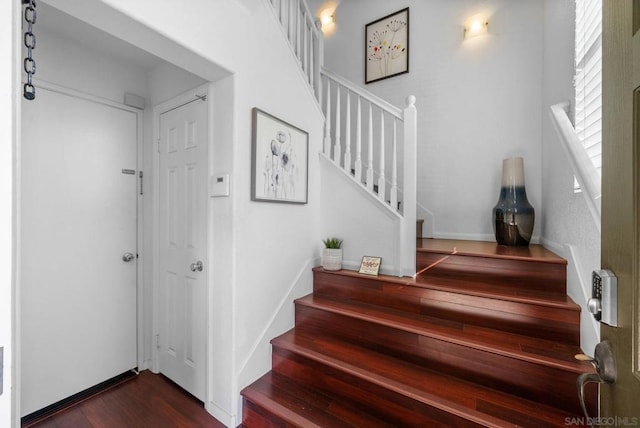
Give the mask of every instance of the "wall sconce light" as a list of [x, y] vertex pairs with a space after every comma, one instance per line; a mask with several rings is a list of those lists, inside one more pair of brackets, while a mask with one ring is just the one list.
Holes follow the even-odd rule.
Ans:
[[319, 16], [322, 31], [325, 36], [331, 36], [335, 31], [335, 9], [327, 8], [320, 13]]
[[334, 16], [331, 14], [325, 14], [321, 16], [321, 22], [323, 26], [327, 26], [334, 23]]
[[488, 33], [488, 18], [483, 14], [476, 14], [469, 18], [466, 22], [464, 26], [464, 38], [466, 39], [484, 35]]

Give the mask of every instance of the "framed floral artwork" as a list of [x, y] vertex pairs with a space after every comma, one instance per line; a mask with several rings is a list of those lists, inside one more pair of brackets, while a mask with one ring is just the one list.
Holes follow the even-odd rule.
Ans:
[[409, 69], [409, 7], [369, 23], [365, 27], [365, 80], [366, 84], [401, 74], [408, 73]]
[[256, 201], [293, 203], [302, 204], [307, 204], [308, 182], [308, 133], [265, 112], [257, 108], [252, 109], [252, 167], [251, 200]]

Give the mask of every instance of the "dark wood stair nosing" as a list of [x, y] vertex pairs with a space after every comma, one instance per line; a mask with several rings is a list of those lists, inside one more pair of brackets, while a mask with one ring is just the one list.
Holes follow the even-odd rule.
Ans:
[[538, 297], [529, 296], [504, 294], [479, 291], [469, 288], [459, 288], [446, 285], [439, 283], [437, 279], [422, 280], [416, 279], [415, 283], [410, 285], [422, 288], [436, 290], [456, 294], [466, 295], [498, 300], [502, 300], [531, 305], [547, 307], [578, 312], [581, 312], [581, 307], [574, 302], [569, 300], [562, 302], [543, 298], [542, 295]]
[[295, 345], [293, 347], [280, 345], [277, 339], [272, 340], [272, 344], [304, 357], [366, 381], [429, 406], [442, 410], [451, 414], [473, 422], [483, 424], [484, 426], [497, 428], [507, 426], [512, 426], [512, 424], [505, 424], [500, 420], [492, 416], [438, 397], [432, 393], [417, 390], [411, 387], [373, 373], [367, 372], [353, 365], [343, 361], [338, 362], [314, 351]]
[[[295, 305], [302, 305], [349, 317], [376, 324], [443, 341], [497, 355], [561, 370], [572, 372], [578, 375], [588, 371], [591, 366], [578, 362], [571, 364], [565, 361], [550, 358], [524, 352], [518, 353], [511, 350], [494, 346], [463, 338], [462, 335], [455, 337], [452, 335], [431, 331], [425, 328], [419, 328], [398, 322], [375, 317], [364, 314], [355, 310], [347, 310], [331, 305], [332, 302], [328, 299], [319, 298], [309, 295], [295, 300]], [[342, 303], [344, 306], [349, 304]]]
[[[516, 247], [502, 246], [492, 241], [466, 241], [445, 239], [419, 238], [416, 250], [417, 253], [427, 253], [449, 255], [455, 255], [463, 257], [477, 257], [495, 259], [511, 260], [540, 263], [567, 265], [567, 261], [563, 258], [539, 244], [531, 244], [526, 247]], [[492, 252], [464, 249], [469, 246], [476, 247], [482, 246], [502, 249], [504, 252], [500, 254]], [[520, 255], [516, 253], [520, 252], [528, 251], [531, 249], [545, 255], [541, 257], [533, 255]], [[446, 243], [450, 246], [446, 248], [438, 248], [437, 246], [425, 247], [424, 243]], [[451, 249], [455, 247], [455, 252]]]
[[[319, 366], [325, 366], [338, 373], [343, 373], [391, 392], [398, 395], [425, 405], [432, 408], [444, 411], [461, 418], [486, 426], [513, 426], [515, 424], [477, 409], [478, 400], [491, 403], [495, 406], [502, 402], [507, 408], [515, 403], [527, 403], [545, 411], [549, 417], [557, 418], [578, 415], [570, 410], [543, 403], [532, 401], [526, 397], [516, 395], [472, 382], [436, 372], [392, 357], [384, 357], [373, 365], [379, 367], [390, 365], [391, 361], [396, 360], [404, 367], [414, 367], [409, 370], [418, 370], [422, 373], [428, 372], [433, 373], [419, 382], [425, 382], [427, 378], [446, 379], [447, 384], [454, 384], [459, 393], [464, 393], [466, 398], [461, 398], [459, 403], [430, 391], [416, 387], [380, 373], [373, 372], [366, 368], [360, 367], [339, 356], [333, 356], [324, 352], [307, 347], [292, 340], [297, 333], [292, 330], [273, 340], [274, 352], [278, 355], [278, 359], [289, 359], [286, 354], [290, 353], [314, 362]], [[371, 355], [371, 350], [366, 351], [357, 345], [352, 345]], [[488, 421], [494, 424], [486, 425]], [[388, 372], [393, 373], [395, 369]]]
[[[486, 292], [474, 290], [472, 287], [468, 288], [456, 287], [445, 285], [441, 278], [431, 278], [427, 279], [421, 278], [399, 277], [384, 275], [373, 276], [369, 275], [365, 275], [353, 270], [344, 269], [337, 271], [327, 271], [320, 267], [315, 267], [313, 271], [320, 274], [337, 275], [355, 278], [359, 280], [363, 280], [387, 282], [401, 286], [435, 290], [463, 295], [474, 296], [498, 300], [512, 301], [513, 302], [580, 312], [581, 310], [580, 306], [570, 300], [563, 302], [543, 298], [545, 293], [540, 293], [540, 297], [517, 296], [517, 295]], [[559, 295], [558, 293], [546, 293], [555, 297]], [[473, 280], [468, 282], [472, 284]]]
[[297, 425], [312, 428], [323, 428], [308, 419], [274, 400], [266, 396], [262, 393], [248, 386], [248, 387], [242, 390], [241, 394], [244, 399], [282, 419], [289, 421]]

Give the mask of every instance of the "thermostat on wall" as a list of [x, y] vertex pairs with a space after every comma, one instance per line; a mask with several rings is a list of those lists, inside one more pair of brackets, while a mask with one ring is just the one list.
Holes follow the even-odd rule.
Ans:
[[230, 174], [222, 174], [220, 175], [215, 175], [210, 177], [210, 197], [218, 197], [229, 196], [230, 192]]

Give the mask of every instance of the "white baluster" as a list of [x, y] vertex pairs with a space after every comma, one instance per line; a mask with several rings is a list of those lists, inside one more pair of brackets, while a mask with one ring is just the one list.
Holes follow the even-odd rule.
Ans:
[[394, 116], [393, 121], [393, 126], [392, 149], [392, 180], [390, 192], [390, 204], [393, 210], [396, 211], [398, 210], [398, 203], [397, 168], [397, 120]]
[[322, 79], [319, 72], [319, 67], [317, 71], [313, 65], [313, 59], [316, 54], [315, 45], [314, 34], [312, 29], [310, 29], [310, 45], [311, 47], [308, 53], [309, 57], [309, 63], [311, 66], [308, 73], [310, 77], [310, 83], [318, 99], [319, 105], [322, 106], [323, 99], [322, 96]]
[[336, 94], [336, 102], [335, 125], [335, 140], [333, 158], [335, 163], [340, 167], [341, 161], [341, 114], [340, 85], [337, 85]]
[[344, 169], [347, 173], [351, 174], [351, 122], [350, 115], [351, 111], [350, 102], [350, 92], [347, 88], [346, 97], [346, 101], [345, 124], [345, 144], [344, 165]]
[[286, 6], [286, 1], [288, 0], [280, 0], [280, 9], [281, 13], [280, 17], [281, 23], [282, 23], [285, 30], [285, 32], [288, 36], [288, 20], [286, 19], [287, 15]]
[[302, 27], [301, 22], [301, 18], [305, 18], [301, 9], [300, 0], [296, 0], [296, 38], [295, 49], [296, 55], [298, 59], [302, 58], [301, 51], [301, 33]]
[[357, 102], [356, 123], [356, 158], [354, 166], [355, 172], [355, 178], [358, 183], [362, 183], [362, 166], [361, 149], [362, 137], [361, 114], [361, 98], [358, 94]]
[[295, 24], [294, 19], [295, 21], [294, 8], [294, 0], [287, 0], [288, 6], [288, 11], [287, 16], [288, 20], [288, 24], [287, 28], [288, 28], [287, 34], [292, 47], [295, 49], [295, 42], [294, 38], [295, 30]]
[[305, 37], [304, 42], [305, 42], [304, 55], [304, 61], [307, 66], [307, 77], [310, 84], [313, 89], [314, 85], [314, 78], [315, 72], [313, 64], [314, 50], [314, 40], [313, 29], [306, 27]]
[[309, 68], [307, 68], [308, 63], [307, 61], [308, 49], [308, 45], [307, 36], [309, 32], [306, 19], [305, 18], [303, 37], [303, 44], [302, 42], [303, 49], [302, 53], [299, 53], [299, 57], [301, 60], [303, 72], [304, 71], [308, 76], [309, 72]]
[[381, 109], [380, 120], [380, 157], [379, 155], [380, 163], [380, 167], [378, 183], [378, 197], [381, 201], [385, 201], [386, 189], [385, 164], [385, 138], [384, 129], [385, 131], [384, 122], [384, 111], [385, 110]]
[[331, 117], [330, 89], [331, 84], [329, 79], [327, 79], [326, 103], [325, 114], [325, 125], [324, 148], [324, 154], [330, 157], [331, 153], [331, 123], [330, 125]]
[[368, 162], [366, 174], [366, 186], [369, 191], [373, 194], [373, 176], [374, 178], [373, 169], [373, 126], [372, 105], [373, 104], [369, 103], [369, 109], [368, 114], [369, 118], [368, 127]]
[[311, 49], [310, 68], [312, 76], [312, 80], [314, 81], [316, 86], [314, 88], [316, 93], [321, 93], [321, 74], [320, 72], [323, 65], [324, 55], [324, 51], [323, 38], [321, 30], [321, 24], [319, 20], [313, 21], [312, 19], [312, 26], [315, 26], [315, 30], [311, 28], [312, 37], [310, 38], [312, 44]]

